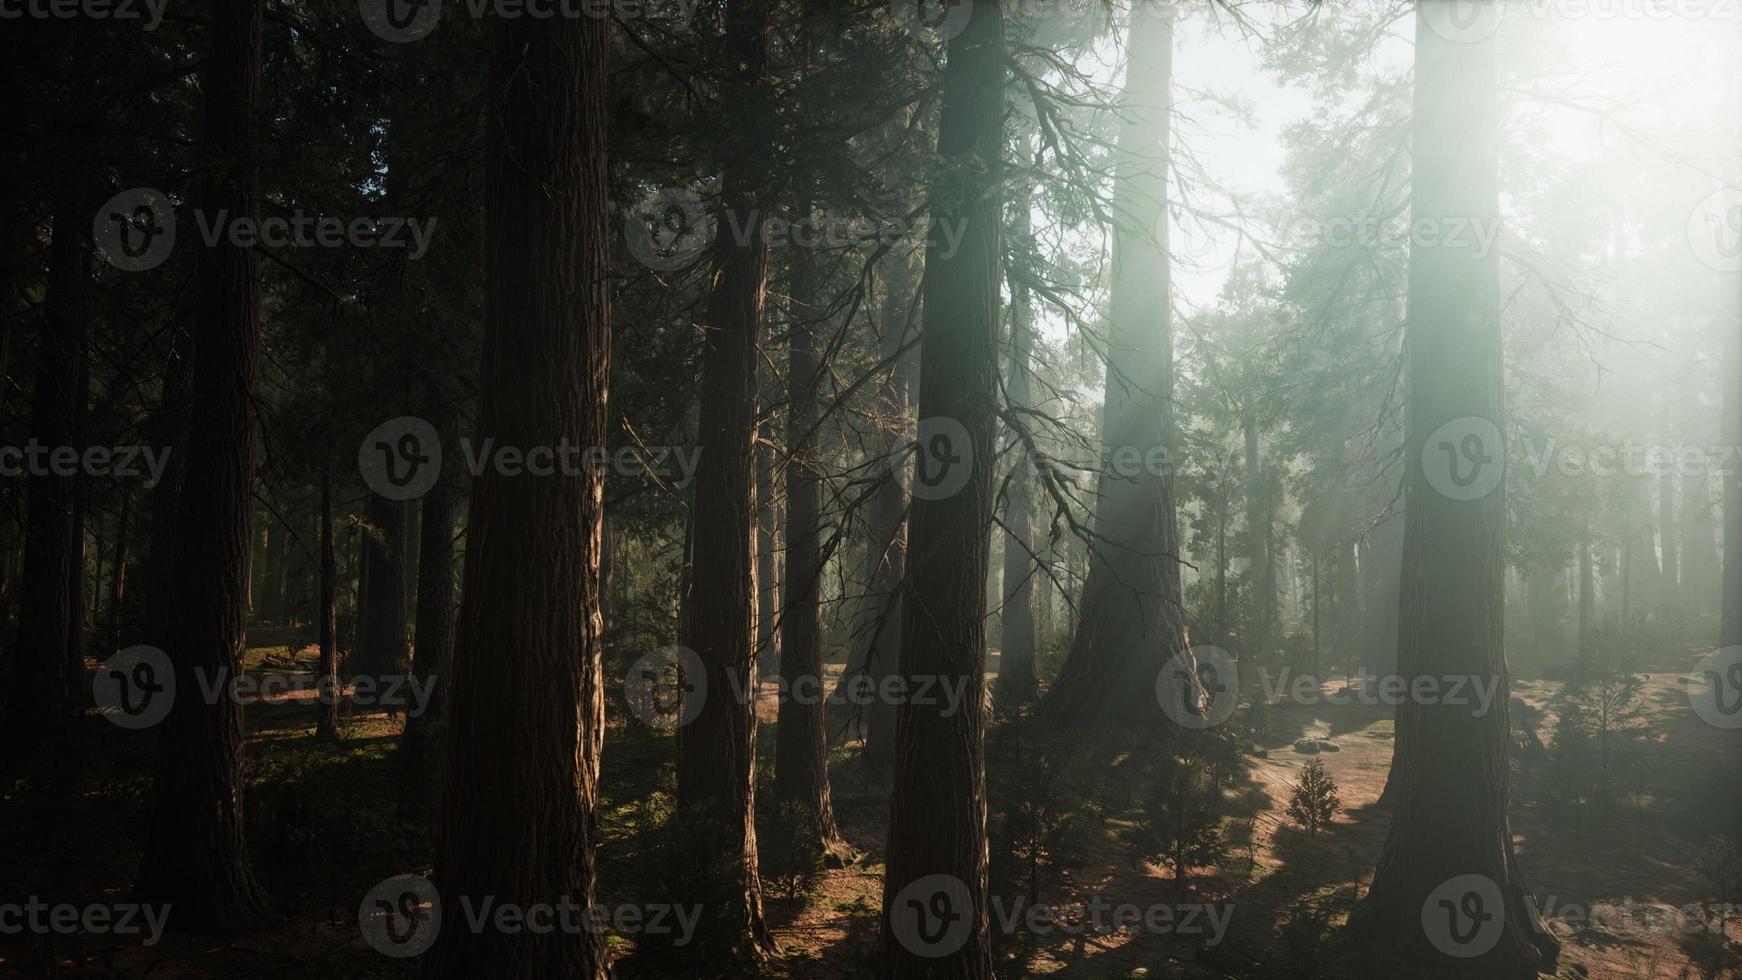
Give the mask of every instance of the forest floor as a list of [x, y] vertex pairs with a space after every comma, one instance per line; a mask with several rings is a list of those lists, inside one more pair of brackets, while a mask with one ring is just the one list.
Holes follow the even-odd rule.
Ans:
[[[1067, 814], [1074, 830], [1066, 858], [1037, 892], [1060, 925], [1040, 935], [994, 913], [994, 942], [1004, 975], [1078, 977], [1297, 977], [1405, 974], [1339, 949], [1333, 935], [1367, 881], [1384, 840], [1386, 817], [1377, 805], [1392, 754], [1390, 707], [1322, 702], [1275, 704], [1262, 747], [1230, 789], [1230, 852], [1213, 867], [1193, 868], [1183, 891], [1162, 868], [1133, 859], [1125, 840], [1137, 817], [1129, 786], [1144, 762], [1125, 745], [1029, 733], [1012, 753], [1029, 764], [1042, 755], [1075, 776], [1090, 770], [1097, 805], [1074, 814], [1069, 799], [1037, 801]], [[365, 944], [357, 925], [358, 904], [369, 888], [390, 875], [430, 871], [434, 790], [396, 751], [401, 719], [358, 709], [345, 714], [343, 742], [327, 746], [312, 739], [313, 694], [292, 691], [248, 707], [247, 804], [255, 869], [281, 911], [278, 919], [238, 938], [167, 936], [154, 945], [106, 936], [0, 936], [0, 976], [301, 977], [411, 977], [413, 961], [386, 958]], [[1514, 768], [1512, 824], [1521, 865], [1562, 945], [1560, 977], [1693, 977], [1670, 915], [1702, 897], [1695, 855], [1718, 828], [1719, 762], [1727, 734], [1698, 720], [1682, 690], [1683, 679], [1705, 651], [1683, 647], [1646, 662], [1645, 713], [1612, 747], [1623, 801], [1604, 816], [1563, 817], [1542, 802], [1543, 753], [1525, 749]], [[0, 866], [18, 870], [4, 891], [51, 901], [124, 903], [143, 843], [154, 748], [150, 737], [115, 728], [92, 713], [77, 731], [79, 767], [64, 767], [57, 783], [0, 799]], [[861, 859], [845, 868], [802, 867], [764, 880], [765, 913], [783, 954], [764, 974], [798, 979], [869, 976], [877, 941], [887, 792], [848, 744], [832, 754], [833, 801], [842, 832]], [[663, 830], [675, 785], [671, 741], [640, 726], [615, 723], [607, 734], [602, 789], [599, 904], [650, 902], [673, 865]], [[1076, 929], [1097, 897], [1108, 905], [1202, 905], [1230, 919], [1216, 939], [1155, 928]], [[1283, 817], [1287, 794], [1305, 763], [1320, 758], [1338, 783], [1343, 809], [1331, 827], [1311, 837]], [[1514, 718], [1548, 741], [1559, 682], [1521, 669], [1513, 681]], [[702, 976], [674, 949], [669, 957], [613, 935], [622, 977]], [[251, 647], [250, 672], [311, 672], [312, 649]], [[994, 825], [1000, 820], [999, 789], [1014, 777], [998, 741], [988, 750]], [[763, 780], [771, 760], [775, 689], [766, 685], [760, 701]], [[1023, 891], [994, 874], [993, 908], [1010, 908]], [[1337, 751], [1297, 752], [1301, 738], [1330, 741]], [[1742, 942], [1742, 922], [1731, 921], [1728, 938]]]

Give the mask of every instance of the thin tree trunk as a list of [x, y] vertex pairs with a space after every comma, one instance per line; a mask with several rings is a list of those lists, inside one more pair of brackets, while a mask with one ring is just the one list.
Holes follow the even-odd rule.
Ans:
[[[68, 717], [74, 696], [69, 680], [69, 641], [72, 631], [71, 588], [78, 574], [73, 563], [73, 482], [51, 470], [30, 473], [25, 482], [27, 498], [17, 640], [9, 658], [7, 750], [21, 763], [32, 759], [40, 747], [58, 745], [57, 726]], [[82, 282], [79, 220], [70, 201], [56, 205], [50, 244], [48, 289], [41, 321], [30, 425], [32, 439], [49, 448], [70, 444], [84, 323], [79, 303]]]
[[340, 693], [338, 673], [337, 626], [337, 565], [336, 561], [331, 464], [326, 462], [321, 469], [319, 539], [320, 557], [318, 615], [319, 658], [317, 672], [317, 738], [330, 741], [338, 738], [338, 705]]
[[[172, 922], [182, 928], [232, 932], [263, 912], [263, 898], [249, 867], [243, 803], [241, 705], [233, 698], [198, 698], [200, 680], [227, 682], [242, 670], [255, 449], [253, 408], [260, 329], [259, 259], [252, 249], [221, 242], [201, 250], [190, 407], [199, 424], [190, 429], [176, 535], [176, 592], [169, 647], [177, 696], [160, 730], [161, 760], [155, 785], [155, 807], [136, 890], [138, 900], [170, 904]], [[201, 198], [204, 211], [258, 219], [256, 115], [259, 101], [263, 0], [237, 0], [212, 7], [212, 54], [205, 79], [207, 144], [215, 162]]]
[[939, 169], [953, 178], [933, 185], [930, 214], [936, 226], [959, 228], [960, 242], [953, 252], [929, 242], [926, 253], [919, 413], [924, 472], [914, 486], [899, 672], [912, 689], [921, 678], [961, 689], [960, 708], [907, 698], [896, 709], [895, 775], [890, 810], [879, 977], [993, 977], [986, 899], [988, 861], [983, 748], [985, 593], [993, 499], [993, 451], [996, 439], [1001, 239], [1001, 159], [1006, 55], [1002, 6], [994, 0], [976, 0], [964, 28], [948, 41], [938, 145]]
[[444, 728], [442, 715], [443, 687], [451, 668], [454, 623], [453, 538], [453, 489], [447, 480], [439, 478], [421, 501], [420, 540], [417, 585], [415, 641], [412, 666], [415, 681], [427, 685], [431, 696], [426, 703], [414, 703], [406, 721], [405, 738], [414, 745], [413, 760], [421, 773], [424, 761], [434, 762], [433, 756], [440, 746], [439, 737]]
[[[1034, 532], [1033, 457], [1018, 439], [1013, 468], [1006, 484], [1005, 534], [1003, 560], [1002, 619], [999, 672], [993, 690], [996, 709], [1010, 712], [1033, 701], [1037, 694], [1034, 582], [1037, 575]], [[1031, 297], [1026, 281], [1011, 278], [1011, 357], [1006, 389], [1012, 414], [1022, 418], [1024, 427], [1033, 429], [1032, 420], [1019, 414], [1032, 404], [1031, 382], [1033, 337]], [[1018, 193], [1012, 232], [1020, 241], [1030, 237], [1030, 194]]]
[[[472, 488], [463, 581], [447, 690], [448, 730], [435, 882], [450, 917], [467, 901], [520, 905], [594, 902], [598, 778], [603, 729], [599, 587], [603, 474], [550, 479], [485, 469]], [[605, 91], [610, 25], [600, 18], [498, 19], [492, 25], [485, 142], [485, 323], [477, 435], [503, 446], [603, 446], [609, 369], [606, 119]], [[456, 923], [441, 930], [425, 961], [425, 977], [604, 978], [608, 959], [602, 937], [590, 930], [508, 933], [490, 929], [475, 932]]]
[[[719, 225], [701, 361], [699, 462], [695, 473], [691, 570], [680, 643], [698, 656], [705, 672], [706, 695], [688, 723], [678, 730], [677, 826], [688, 869], [684, 900], [705, 908], [694, 940], [702, 954], [730, 961], [754, 962], [777, 949], [763, 919], [754, 816], [756, 693], [754, 522], [757, 509], [755, 480], [757, 347], [762, 329], [767, 272], [767, 242], [763, 233], [769, 191], [756, 168], [766, 145], [732, 147], [723, 183], [722, 206], [728, 212]], [[729, 90], [748, 100], [766, 83], [771, 5], [765, 0], [731, 0], [727, 7], [726, 49], [738, 72]], [[732, 236], [732, 225], [749, 229], [748, 235]], [[747, 128], [761, 131], [765, 119]]]
[[[775, 752], [774, 795], [777, 803], [801, 806], [811, 824], [808, 831], [836, 861], [845, 850], [833, 813], [827, 762], [827, 740], [822, 693], [822, 624], [821, 587], [823, 573], [821, 495], [817, 435], [819, 387], [822, 381], [819, 310], [813, 305], [816, 275], [809, 249], [800, 248], [795, 256], [789, 321], [790, 353], [788, 372], [787, 453], [787, 568], [781, 624], [780, 679], [784, 695], [779, 704]], [[795, 210], [795, 221], [810, 221], [808, 192]]]

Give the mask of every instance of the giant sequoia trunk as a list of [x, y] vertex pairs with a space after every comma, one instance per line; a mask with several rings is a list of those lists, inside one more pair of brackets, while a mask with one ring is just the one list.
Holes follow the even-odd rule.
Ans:
[[[584, 908], [593, 903], [597, 782], [603, 731], [599, 583], [603, 474], [537, 477], [485, 469], [472, 488], [462, 593], [447, 691], [449, 739], [434, 874], [448, 916], [461, 911], [461, 898], [522, 906], [570, 901]], [[479, 400], [478, 439], [518, 448], [604, 445], [609, 358], [606, 121], [605, 98], [610, 26], [604, 19], [498, 19], [492, 26], [485, 146], [485, 329]], [[603, 938], [591, 931], [471, 931], [452, 918], [425, 959], [426, 977], [605, 977]]]
[[[995, 704], [1000, 711], [1014, 710], [1033, 701], [1037, 693], [1034, 588], [1036, 576], [1041, 574], [1035, 554], [1032, 454], [1018, 440], [1013, 469], [1005, 486], [1002, 621], [999, 670], [994, 690]], [[1012, 301], [1010, 314], [1011, 354], [1007, 384], [1008, 410], [1026, 428], [1033, 429], [1032, 420], [1020, 414], [1032, 404], [1031, 384], [1033, 331], [1030, 291], [1025, 280], [1013, 279], [1010, 284]], [[1029, 195], [1018, 194], [1012, 232], [1020, 239], [1027, 239], [1030, 233]]]
[[1136, 5], [1132, 12], [1122, 121], [1115, 170], [1113, 264], [1103, 420], [1104, 468], [1099, 478], [1089, 573], [1082, 592], [1080, 624], [1059, 678], [1041, 706], [1044, 717], [1062, 724], [1152, 723], [1159, 717], [1154, 692], [1158, 670], [1185, 645], [1170, 460], [1172, 369], [1170, 282], [1165, 214], [1171, 98], [1169, 93], [1173, 28], [1171, 7]]
[[997, 390], [1002, 206], [1000, 188], [1005, 62], [1003, 10], [997, 0], [976, 0], [964, 29], [948, 41], [937, 154], [943, 179], [933, 185], [930, 207], [934, 227], [954, 227], [962, 237], [953, 253], [934, 239], [926, 250], [919, 414], [922, 455], [913, 492], [898, 674], [914, 689], [920, 678], [961, 689], [965, 695], [956, 711], [935, 699], [904, 699], [896, 711], [895, 765], [883, 899], [880, 976], [990, 978], [993, 974], [986, 899], [987, 850], [983, 739], [985, 592], [993, 498], [993, 451], [997, 434]]
[[[1398, 671], [1407, 678], [1468, 676], [1499, 687], [1487, 712], [1472, 703], [1403, 702], [1397, 709], [1398, 744], [1388, 791], [1394, 812], [1372, 885], [1350, 920], [1356, 934], [1400, 959], [1471, 977], [1527, 977], [1552, 966], [1557, 944], [1536, 918], [1533, 901], [1516, 863], [1509, 821], [1509, 697], [1502, 639], [1505, 511], [1501, 334], [1497, 254], [1450, 244], [1410, 252], [1407, 325], [1405, 528]], [[1437, 34], [1417, 7], [1411, 201], [1414, 221], [1498, 221], [1496, 63], [1493, 39], [1461, 44]]]
[[[821, 546], [821, 490], [818, 454], [818, 388], [822, 381], [819, 310], [814, 307], [815, 271], [809, 249], [800, 248], [795, 255], [789, 337], [787, 438], [787, 574], [782, 605], [779, 671], [783, 696], [778, 707], [774, 783], [775, 802], [799, 807], [809, 822], [806, 832], [834, 856], [845, 850], [833, 814], [827, 765], [827, 742], [822, 687], [822, 610], [820, 600], [824, 558]], [[799, 221], [810, 219], [808, 201], [796, 211]]]
[[[706, 674], [700, 706], [683, 706], [688, 723], [678, 730], [678, 831], [686, 865], [683, 901], [704, 906], [695, 941], [704, 955], [754, 962], [776, 947], [763, 919], [754, 818], [756, 649], [754, 549], [757, 346], [762, 325], [767, 273], [767, 242], [762, 232], [769, 192], [755, 163], [765, 146], [735, 148], [723, 183], [723, 207], [731, 211], [719, 223], [701, 359], [699, 457], [694, 479], [690, 565], [680, 643], [698, 655]], [[727, 9], [727, 49], [738, 70], [733, 91], [746, 101], [758, 97], [767, 65], [769, 4], [764, 0], [732, 0]], [[750, 229], [747, 235], [734, 237], [733, 225]]]
[[[33, 757], [39, 747], [60, 742], [54, 728], [69, 715], [73, 698], [67, 667], [73, 616], [71, 590], [80, 573], [74, 566], [73, 480], [49, 471], [28, 475], [25, 533], [17, 640], [8, 659], [6, 753], [20, 761]], [[70, 204], [56, 206], [50, 244], [48, 291], [42, 314], [31, 414], [31, 437], [50, 448], [70, 444], [84, 326], [77, 302], [82, 280], [79, 220]]]
[[[226, 683], [242, 670], [255, 450], [253, 406], [260, 332], [259, 269], [255, 250], [220, 241], [200, 251], [190, 414], [199, 422], [189, 430], [174, 553], [176, 598], [168, 635], [176, 696], [160, 731], [161, 759], [154, 788], [155, 802], [137, 886], [139, 901], [169, 904], [177, 927], [229, 932], [260, 914], [263, 901], [248, 863], [244, 824], [241, 705], [232, 697], [200, 698], [201, 681]], [[212, 53], [205, 80], [207, 145], [214, 164], [201, 196], [203, 212], [258, 219], [256, 135], [264, 0], [235, 0], [211, 8]]]

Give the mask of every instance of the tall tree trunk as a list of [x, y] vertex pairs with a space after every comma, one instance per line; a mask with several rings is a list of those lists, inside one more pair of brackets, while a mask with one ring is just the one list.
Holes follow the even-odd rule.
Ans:
[[[1033, 485], [1033, 456], [1018, 439], [1012, 472], [1006, 484], [1005, 533], [1003, 561], [1002, 622], [999, 670], [993, 692], [997, 709], [1010, 712], [1033, 701], [1037, 694], [1034, 583], [1039, 571], [1035, 554]], [[1031, 383], [1033, 336], [1031, 296], [1026, 281], [1013, 277], [1011, 281], [1011, 357], [1006, 387], [1011, 415], [1021, 418], [1025, 428], [1033, 429], [1032, 420], [1020, 413], [1032, 405]], [[1022, 243], [1030, 237], [1030, 194], [1017, 193], [1012, 233]]]
[[[789, 320], [790, 356], [788, 371], [787, 452], [787, 575], [782, 603], [780, 673], [783, 696], [778, 708], [775, 754], [774, 793], [777, 803], [799, 805], [811, 823], [807, 833], [819, 841], [824, 851], [838, 859], [845, 849], [833, 813], [827, 764], [827, 740], [822, 693], [822, 624], [821, 587], [825, 559], [821, 546], [821, 491], [817, 437], [819, 388], [823, 377], [819, 339], [821, 311], [813, 304], [816, 274], [809, 249], [800, 247], [795, 254]], [[797, 222], [811, 221], [808, 192], [803, 192], [794, 216]]]
[[[1720, 646], [1742, 645], [1742, 475], [1731, 471], [1722, 480], [1722, 565], [1719, 600], [1720, 618]], [[1727, 446], [1742, 447], [1742, 340], [1732, 328], [1724, 337], [1721, 362], [1724, 442]]]
[[339, 695], [337, 635], [337, 599], [338, 581], [335, 542], [331, 463], [324, 463], [321, 471], [319, 534], [319, 594], [317, 606], [319, 657], [317, 671], [317, 739], [336, 740], [338, 736], [338, 707]]
[[[190, 396], [191, 415], [200, 422], [190, 429], [176, 535], [176, 596], [167, 652], [173, 662], [176, 697], [160, 731], [161, 760], [155, 784], [155, 805], [136, 890], [139, 900], [172, 905], [172, 921], [182, 928], [229, 931], [244, 925], [262, 912], [263, 900], [247, 860], [242, 777], [242, 708], [234, 698], [199, 698], [200, 682], [227, 682], [242, 670], [255, 447], [253, 409], [260, 330], [259, 260], [253, 249], [221, 241], [199, 252], [199, 290]], [[212, 7], [212, 53], [205, 80], [207, 145], [215, 165], [202, 193], [203, 212], [258, 219], [256, 135], [264, 0], [237, 0]]]
[[355, 677], [375, 678], [404, 672], [408, 660], [407, 613], [405, 598], [407, 571], [408, 506], [406, 502], [388, 499], [370, 491], [365, 499], [364, 518], [368, 525], [362, 537], [357, 651], [348, 673]]
[[127, 562], [129, 555], [133, 494], [130, 487], [124, 485], [119, 490], [121, 498], [109, 586], [108, 613], [108, 630], [105, 654], [118, 650], [122, 623], [122, 607], [125, 591]]
[[1001, 192], [1005, 68], [1004, 13], [997, 0], [975, 0], [964, 28], [948, 41], [938, 145], [939, 172], [952, 178], [934, 183], [929, 212], [935, 227], [958, 228], [960, 243], [952, 253], [934, 241], [927, 245], [923, 286], [926, 327], [922, 341], [919, 407], [923, 476], [916, 476], [910, 522], [908, 575], [898, 671], [910, 687], [923, 678], [963, 691], [960, 707], [952, 712], [944, 703], [906, 699], [896, 708], [896, 755], [883, 900], [880, 976], [990, 978], [993, 972], [986, 899], [988, 861], [983, 746], [985, 594], [993, 500], [993, 454], [996, 438], [1002, 205]]
[[[1184, 647], [1185, 639], [1169, 451], [1172, 432], [1172, 346], [1166, 206], [1171, 102], [1172, 7], [1165, 5], [1134, 5], [1132, 12], [1121, 126], [1115, 163], [1113, 265], [1102, 433], [1105, 453], [1098, 487], [1090, 566], [1082, 597], [1082, 620], [1058, 680], [1040, 707], [1044, 717], [1064, 725], [1151, 722], [1156, 719], [1155, 678], [1165, 662]], [[1120, 461], [1134, 457], [1144, 461], [1138, 473], [1125, 472]]]
[[[1411, 251], [1409, 265], [1406, 405], [1407, 469], [1399, 669], [1408, 678], [1466, 676], [1497, 684], [1494, 704], [1484, 713], [1467, 704], [1401, 703], [1397, 710], [1397, 734], [1409, 751], [1395, 760], [1390, 782], [1393, 816], [1372, 885], [1351, 916], [1351, 929], [1375, 945], [1465, 976], [1526, 978], [1552, 966], [1558, 944], [1540, 923], [1515, 858], [1509, 819], [1509, 690], [1503, 645], [1505, 491], [1502, 483], [1504, 414], [1497, 253], [1449, 246]], [[1411, 193], [1413, 220], [1498, 221], [1496, 60], [1493, 39], [1460, 44], [1434, 32], [1425, 5], [1417, 7]], [[1441, 431], [1450, 422], [1475, 436], [1481, 452], [1468, 454], [1469, 439]], [[1466, 455], [1448, 460], [1447, 449]]]
[[901, 589], [906, 567], [907, 529], [903, 463], [912, 444], [909, 418], [912, 380], [917, 362], [914, 349], [903, 350], [915, 334], [915, 271], [908, 255], [897, 253], [885, 259], [887, 281], [880, 320], [879, 354], [890, 363], [888, 381], [879, 394], [880, 427], [876, 433], [877, 445], [882, 454], [871, 477], [879, 481], [872, 492], [867, 523], [870, 533], [862, 576], [867, 588], [852, 635], [855, 646], [836, 690], [835, 702], [848, 704], [864, 743], [864, 757], [874, 773], [890, 775], [894, 760], [894, 703], [883, 697], [866, 697], [894, 673], [900, 650]]
[[[694, 478], [693, 541], [681, 644], [696, 653], [704, 667], [706, 695], [678, 734], [678, 829], [689, 869], [684, 898], [705, 908], [694, 942], [708, 956], [752, 962], [777, 948], [763, 919], [754, 815], [756, 651], [754, 546], [757, 346], [762, 328], [767, 272], [767, 241], [762, 232], [771, 192], [757, 162], [766, 145], [730, 147], [721, 203], [726, 212], [715, 241], [713, 286], [708, 301], [701, 367], [699, 461]], [[731, 0], [727, 7], [726, 49], [738, 72], [728, 90], [744, 101], [763, 100], [768, 58], [770, 3], [766, 0]], [[761, 133], [767, 121], [759, 118], [749, 129]], [[735, 237], [730, 230], [734, 224], [750, 233]]]
[[[71, 520], [68, 577], [68, 613], [65, 668], [69, 690], [78, 693], [86, 684], [84, 652], [86, 626], [90, 618], [86, 594], [95, 595], [95, 579], [87, 588], [87, 547], [86, 534], [90, 508], [90, 488], [88, 476], [77, 472], [71, 479]], [[72, 395], [72, 420], [69, 443], [75, 451], [82, 453], [85, 445], [90, 385], [90, 367], [87, 332], [81, 329], [78, 337], [76, 382]], [[100, 540], [94, 564], [100, 569], [102, 560]], [[81, 255], [81, 277], [84, 265]]]
[[1594, 580], [1589, 521], [1587, 516], [1581, 533], [1579, 549], [1579, 577], [1577, 642], [1579, 650], [1584, 650], [1591, 641], [1595, 610]]
[[421, 501], [420, 542], [418, 558], [415, 642], [412, 667], [416, 682], [429, 685], [430, 698], [426, 703], [412, 705], [415, 713], [408, 713], [405, 736], [414, 746], [414, 764], [430, 760], [440, 745], [439, 737], [444, 728], [442, 715], [443, 689], [451, 668], [454, 622], [453, 539], [453, 489], [447, 480], [439, 478]]
[[774, 470], [774, 448], [765, 440], [759, 440], [756, 449], [756, 492], [757, 496], [756, 571], [758, 585], [757, 606], [757, 655], [775, 663], [780, 662], [779, 629], [781, 579], [779, 573], [779, 518]]
[[[69, 682], [69, 639], [72, 633], [72, 588], [79, 572], [74, 564], [73, 479], [50, 470], [30, 472], [25, 482], [27, 498], [17, 640], [9, 660], [7, 750], [21, 763], [34, 757], [40, 747], [58, 745], [57, 726], [68, 717], [75, 695]], [[81, 348], [85, 329], [79, 300], [83, 282], [79, 221], [70, 200], [56, 205], [50, 244], [48, 289], [41, 320], [30, 424], [31, 438], [48, 449], [70, 445]]]
[[[600, 472], [569, 478], [539, 478], [484, 470], [472, 489], [463, 582], [447, 689], [448, 731], [435, 879], [448, 914], [490, 896], [503, 905], [593, 901], [598, 773], [603, 731], [599, 581], [603, 480]], [[492, 25], [485, 147], [485, 324], [478, 425], [479, 438], [512, 447], [604, 445], [609, 366], [606, 117], [605, 97], [610, 27], [602, 18], [499, 19]], [[424, 963], [426, 977], [605, 977], [607, 956], [602, 938], [589, 930], [515, 933], [442, 928]]]
[[1261, 464], [1258, 431], [1252, 393], [1247, 394], [1248, 401], [1242, 413], [1247, 528], [1252, 614], [1249, 633], [1243, 646], [1248, 655], [1261, 663], [1269, 661], [1275, 653], [1276, 611], [1276, 563], [1272, 553], [1271, 518], [1268, 487]]

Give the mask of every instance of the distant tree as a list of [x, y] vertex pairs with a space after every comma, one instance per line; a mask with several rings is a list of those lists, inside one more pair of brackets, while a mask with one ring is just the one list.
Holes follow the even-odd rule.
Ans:
[[1313, 759], [1307, 763], [1291, 792], [1286, 812], [1313, 836], [1322, 828], [1329, 826], [1335, 814], [1341, 807], [1337, 784], [1325, 768], [1321, 760]]
[[1707, 902], [1708, 914], [1715, 905], [1717, 916], [1717, 935], [1725, 936], [1731, 901], [1742, 894], [1742, 852], [1735, 837], [1715, 836], [1706, 844], [1697, 860], [1696, 867], [1702, 879], [1711, 890], [1711, 897]]
[[1579, 707], [1579, 716], [1587, 720], [1595, 738], [1599, 755], [1597, 774], [1599, 795], [1606, 805], [1609, 801], [1612, 783], [1611, 738], [1642, 717], [1644, 676], [1636, 672], [1631, 643], [1622, 631], [1611, 629], [1595, 633], [1580, 651], [1573, 665], [1573, 672], [1563, 692], [1565, 699]]

